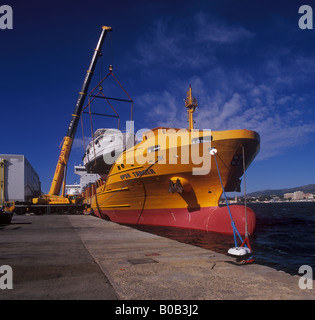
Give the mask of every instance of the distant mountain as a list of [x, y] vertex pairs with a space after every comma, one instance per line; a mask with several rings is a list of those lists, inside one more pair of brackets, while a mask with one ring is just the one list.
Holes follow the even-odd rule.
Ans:
[[274, 190], [270, 189], [259, 191], [253, 192], [248, 194], [247, 196], [251, 197], [268, 196], [276, 195], [277, 196], [282, 196], [286, 193], [292, 193], [296, 191], [302, 191], [305, 193], [315, 193], [315, 184], [309, 184], [311, 185], [306, 185], [298, 187], [291, 188], [285, 189], [280, 189]]

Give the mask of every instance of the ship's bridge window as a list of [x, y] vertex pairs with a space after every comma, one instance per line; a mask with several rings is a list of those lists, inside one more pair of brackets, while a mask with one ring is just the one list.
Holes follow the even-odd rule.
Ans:
[[160, 150], [160, 145], [157, 145], [149, 147], [148, 146], [147, 153], [150, 153], [155, 152]]
[[210, 142], [214, 139], [213, 138], [212, 136], [202, 136], [204, 137], [200, 137], [192, 138], [192, 144], [198, 144], [203, 143]]

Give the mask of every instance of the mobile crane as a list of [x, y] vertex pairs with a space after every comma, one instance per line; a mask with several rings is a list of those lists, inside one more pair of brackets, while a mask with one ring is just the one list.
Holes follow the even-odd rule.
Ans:
[[[18, 213], [24, 213], [28, 211], [32, 211], [38, 214], [57, 212], [62, 213], [67, 211], [68, 212], [73, 213], [77, 211], [82, 211], [84, 205], [74, 203], [69, 198], [64, 196], [65, 179], [66, 169], [72, 146], [73, 141], [75, 136], [85, 99], [88, 93], [88, 89], [99, 57], [101, 54], [101, 48], [108, 32], [112, 31], [111, 26], [103, 26], [102, 31], [95, 50], [88, 70], [87, 71], [75, 108], [75, 110], [72, 116], [66, 135], [63, 139], [61, 150], [51, 185], [49, 193], [41, 196], [37, 198], [33, 198], [31, 204], [25, 205], [26, 204], [16, 205], [16, 210], [21, 211]], [[63, 190], [60, 196], [61, 186]]]

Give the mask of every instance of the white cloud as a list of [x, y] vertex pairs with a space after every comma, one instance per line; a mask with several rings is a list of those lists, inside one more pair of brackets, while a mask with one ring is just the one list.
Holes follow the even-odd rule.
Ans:
[[250, 38], [254, 35], [252, 33], [241, 26], [231, 26], [227, 25], [224, 21], [220, 21], [214, 18], [210, 18], [204, 13], [198, 13], [194, 18], [196, 25], [197, 25], [196, 30], [195, 38], [199, 42], [204, 42], [229, 43], [233, 43], [239, 41], [243, 39]]
[[82, 148], [83, 151], [84, 146], [87, 147], [88, 143], [93, 140], [91, 139], [93, 138], [86, 136], [84, 138], [84, 142], [82, 137], [83, 136], [79, 137], [75, 137], [73, 141], [72, 147], [73, 149], [77, 149]]
[[137, 103], [138, 107], [144, 110], [151, 110], [145, 113], [146, 121], [147, 126], [168, 126], [177, 125], [178, 119], [180, 123], [181, 121], [182, 115], [178, 114], [179, 107], [176, 99], [169, 91], [165, 90], [163, 93], [155, 92], [146, 93], [136, 98]]
[[[198, 129], [210, 128], [214, 130], [247, 129], [257, 131], [261, 137], [261, 150], [257, 159], [267, 159], [307, 142], [315, 131], [315, 123], [314, 112], [308, 109], [307, 94], [299, 94], [296, 88], [301, 80], [309, 79], [315, 60], [303, 57], [301, 53], [297, 54], [286, 46], [274, 45], [269, 53], [266, 47], [265, 51], [254, 58], [251, 66], [247, 65], [246, 59], [240, 62], [234, 57], [235, 47], [245, 41], [253, 41], [258, 37], [240, 25], [232, 25], [217, 19], [211, 19], [203, 13], [198, 13], [188, 22], [189, 28], [180, 25], [176, 25], [170, 20], [160, 20], [155, 23], [153, 28], [137, 42], [136, 49], [138, 56], [137, 63], [145, 67], [147, 75], [156, 76], [151, 70], [165, 65], [164, 84], [167, 89], [161, 92], [148, 92], [141, 94], [135, 99], [145, 114], [146, 122], [150, 127], [159, 126], [187, 127], [187, 116], [183, 101], [189, 84], [192, 83], [193, 95], [197, 98], [199, 105], [194, 117]], [[218, 61], [219, 54], [223, 48], [227, 54], [229, 65], [225, 65], [222, 60]], [[182, 78], [182, 74], [186, 74], [186, 78]], [[229, 55], [229, 50], [234, 53]]]
[[[311, 122], [307, 123], [303, 120], [303, 113], [293, 108], [297, 105], [298, 97], [278, 95], [274, 89], [265, 85], [253, 86], [251, 91], [242, 93], [234, 92], [231, 96], [230, 91], [217, 93], [213, 98], [205, 90], [206, 86], [204, 81], [199, 78], [192, 81], [192, 83], [199, 83], [199, 87], [193, 88], [193, 95], [197, 98], [199, 105], [194, 115], [195, 127], [199, 129], [209, 128], [213, 130], [221, 130], [244, 129], [253, 130], [259, 133], [261, 137], [261, 150], [257, 158], [259, 160], [267, 159], [287, 151], [290, 149], [305, 143], [310, 136], [310, 133], [315, 133], [315, 123]], [[187, 128], [187, 117], [183, 99], [176, 97], [176, 95], [165, 90], [162, 94], [158, 92], [152, 93], [147, 93], [136, 99], [141, 102], [141, 105], [150, 108], [150, 113], [146, 114], [146, 123], [155, 126], [165, 126], [182, 127]], [[280, 109], [278, 101], [282, 102]]]
[[214, 59], [204, 55], [198, 50], [194, 50], [193, 43], [187, 42], [188, 35], [186, 29], [179, 30], [174, 26], [172, 26], [170, 20], [158, 20], [153, 25], [152, 29], [142, 38], [136, 43], [137, 58], [134, 59], [134, 62], [139, 64], [144, 67], [149, 66], [159, 65], [163, 64], [167, 68], [171, 68], [175, 67], [178, 68], [184, 66], [197, 67], [205, 64]]
[[[311, 121], [307, 123], [303, 118], [304, 114], [299, 110], [294, 109], [298, 104], [298, 98], [293, 96], [281, 96], [277, 99], [277, 94], [271, 87], [265, 86], [254, 86], [251, 91], [243, 93], [234, 93], [232, 97], [226, 96], [224, 100], [219, 101], [219, 105], [213, 110], [204, 106], [200, 106], [199, 110], [200, 114], [196, 115], [196, 119], [199, 127], [201, 128], [205, 127], [209, 128], [209, 122], [214, 130], [246, 129], [253, 130], [259, 133], [261, 137], [261, 151], [257, 159], [267, 159], [297, 146], [305, 143], [310, 136], [310, 133], [315, 133], [315, 123]], [[276, 102], [281, 99], [281, 109]], [[209, 100], [209, 97], [201, 97], [202, 100]]]
[[161, 19], [154, 22], [151, 29], [137, 42], [136, 46], [137, 56], [133, 62], [140, 64], [145, 67], [163, 63], [167, 69], [184, 67], [193, 68], [200, 68], [211, 65], [217, 62], [211, 43], [224, 44], [235, 43], [244, 39], [251, 38], [253, 34], [241, 26], [230, 26], [225, 23], [213, 18], [211, 21], [204, 13], [200, 13], [193, 16], [189, 22], [184, 26], [175, 25], [171, 19]]

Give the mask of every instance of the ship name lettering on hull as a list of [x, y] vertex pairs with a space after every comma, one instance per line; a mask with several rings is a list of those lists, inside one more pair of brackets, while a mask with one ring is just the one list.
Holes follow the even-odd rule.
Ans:
[[152, 175], [157, 173], [152, 169], [147, 169], [149, 170], [142, 170], [133, 172], [130, 174], [128, 173], [120, 175], [121, 180], [127, 179], [132, 177], [132, 175], [136, 178], [141, 176], [142, 175], [146, 176], [147, 175]]

